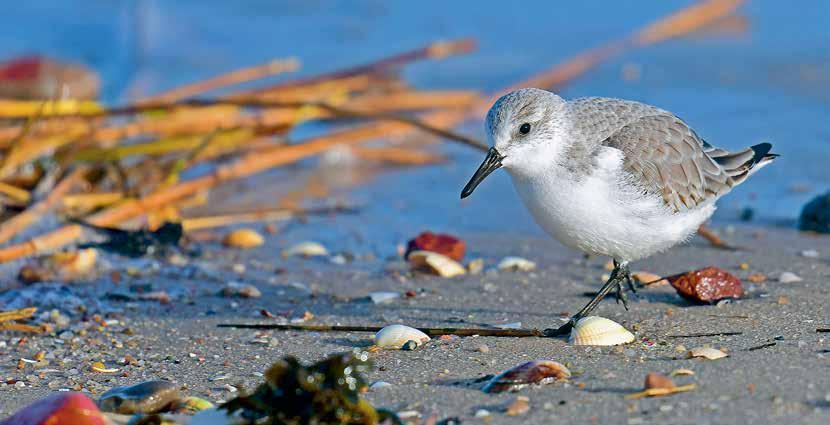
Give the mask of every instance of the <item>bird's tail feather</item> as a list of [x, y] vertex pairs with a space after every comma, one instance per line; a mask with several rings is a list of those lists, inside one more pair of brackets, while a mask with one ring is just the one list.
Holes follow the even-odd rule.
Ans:
[[719, 150], [712, 155], [712, 159], [716, 161], [732, 179], [735, 184], [739, 184], [749, 176], [778, 157], [778, 154], [770, 153], [772, 146], [770, 143], [761, 143], [737, 152], [730, 152]]

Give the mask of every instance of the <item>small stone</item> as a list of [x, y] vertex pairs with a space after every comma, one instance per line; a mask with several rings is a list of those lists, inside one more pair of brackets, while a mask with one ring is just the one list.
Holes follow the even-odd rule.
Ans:
[[801, 282], [803, 279], [799, 276], [792, 272], [786, 271], [782, 272], [778, 279], [779, 282], [784, 283], [790, 283]]
[[798, 223], [798, 229], [804, 231], [811, 231], [821, 233], [830, 233], [830, 191], [814, 198], [804, 206], [801, 212]]
[[506, 411], [506, 415], [511, 416], [518, 416], [522, 415], [526, 413], [530, 410], [530, 399], [525, 396], [518, 396], [507, 406]]
[[803, 257], [812, 258], [817, 258], [821, 255], [820, 254], [817, 250], [811, 249], [809, 250], [804, 250], [800, 253]]
[[396, 292], [384, 291], [380, 291], [376, 292], [369, 293], [369, 299], [375, 304], [383, 304], [390, 303], [396, 299], [400, 297], [400, 294]]
[[98, 404], [102, 411], [124, 414], [130, 414], [141, 413], [150, 414], [164, 411], [181, 398], [178, 386], [168, 381], [148, 381], [130, 386], [113, 388], [102, 395], [98, 402]]
[[264, 237], [252, 229], [243, 228], [231, 232], [226, 235], [223, 240], [223, 244], [228, 247], [248, 249], [260, 246], [264, 243]]
[[373, 391], [389, 387], [393, 386], [392, 385], [391, 383], [383, 381], [377, 381], [369, 385], [369, 389]]
[[750, 282], [757, 283], [761, 283], [767, 280], [767, 276], [765, 274], [761, 273], [751, 273], [747, 278]]
[[418, 342], [413, 340], [409, 340], [402, 345], [401, 350], [408, 351], [414, 351], [418, 346]]
[[487, 418], [491, 416], [491, 412], [489, 410], [483, 409], [479, 409], [475, 412], [474, 416], [477, 418], [482, 419]]
[[220, 294], [225, 297], [260, 298], [262, 295], [261, 291], [256, 287], [250, 284], [245, 284], [237, 282], [230, 282], [221, 290]]
[[486, 345], [483, 344], [476, 347], [476, 351], [485, 354], [490, 352], [490, 348]]

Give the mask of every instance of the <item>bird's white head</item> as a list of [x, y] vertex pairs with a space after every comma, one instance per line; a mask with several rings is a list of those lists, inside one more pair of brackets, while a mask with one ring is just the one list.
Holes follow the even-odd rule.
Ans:
[[488, 112], [486, 120], [486, 133], [491, 147], [485, 160], [462, 192], [462, 198], [470, 195], [478, 184], [489, 174], [502, 166], [514, 175], [533, 174], [541, 171], [550, 166], [558, 159], [565, 148], [565, 138], [561, 136], [567, 131], [566, 108], [566, 101], [555, 94], [545, 90], [533, 88], [525, 88], [508, 93], [497, 100]]

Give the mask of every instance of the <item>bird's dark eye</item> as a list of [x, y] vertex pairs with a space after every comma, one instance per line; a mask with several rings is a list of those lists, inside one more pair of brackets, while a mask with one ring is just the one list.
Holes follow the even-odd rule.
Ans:
[[522, 134], [527, 134], [529, 133], [531, 129], [531, 125], [529, 123], [525, 123], [520, 126], [519, 131]]

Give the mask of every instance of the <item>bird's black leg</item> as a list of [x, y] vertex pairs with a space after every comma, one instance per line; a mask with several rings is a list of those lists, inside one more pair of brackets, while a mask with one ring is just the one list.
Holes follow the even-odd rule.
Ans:
[[618, 300], [622, 300], [627, 311], [628, 308], [623, 293], [622, 284], [631, 280], [628, 262], [617, 263], [615, 259], [614, 264], [615, 267], [612, 271], [608, 280], [591, 300], [565, 324], [557, 329], [545, 329], [545, 336], [558, 336], [568, 334], [578, 320], [587, 316], [593, 311], [607, 294], [616, 289]]

